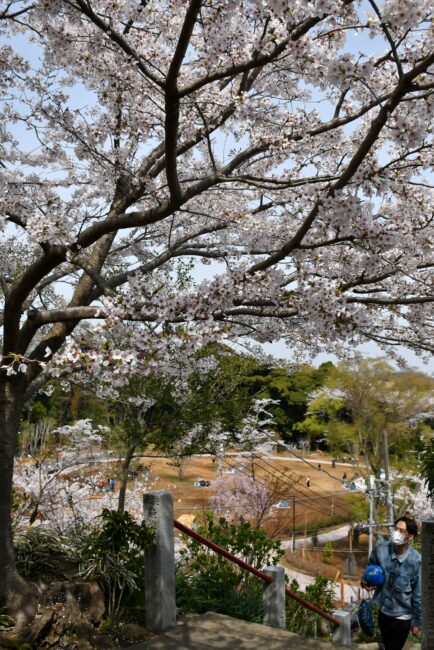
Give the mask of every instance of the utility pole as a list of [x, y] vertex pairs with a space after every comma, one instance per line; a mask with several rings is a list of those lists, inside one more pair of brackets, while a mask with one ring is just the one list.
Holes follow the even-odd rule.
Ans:
[[291, 549], [293, 553], [295, 550], [295, 497], [293, 494], [292, 499], [292, 530]]
[[369, 498], [369, 524], [368, 541], [368, 559], [372, 553], [373, 547], [373, 535], [374, 519], [373, 514], [374, 510], [373, 505], [374, 507], [374, 494], [375, 490], [370, 486], [367, 491]]
[[388, 429], [384, 428], [382, 434], [383, 456], [384, 463], [385, 483], [386, 500], [387, 522], [388, 527], [391, 528], [394, 522], [393, 503], [392, 499], [391, 484], [390, 469], [389, 458], [388, 439], [387, 430]]
[[224, 443], [220, 443], [217, 450], [215, 455], [216, 457], [216, 464], [217, 476], [222, 476], [224, 458], [225, 454], [225, 447]]

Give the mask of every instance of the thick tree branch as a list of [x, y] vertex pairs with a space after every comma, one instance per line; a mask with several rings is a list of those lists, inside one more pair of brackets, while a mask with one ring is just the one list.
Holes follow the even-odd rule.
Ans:
[[167, 73], [165, 89], [165, 153], [166, 175], [171, 197], [171, 203], [177, 205], [181, 198], [181, 189], [178, 177], [177, 164], [178, 156], [177, 152], [179, 123], [180, 101], [178, 90], [177, 81], [181, 66], [184, 59], [202, 2], [202, 0], [190, 0], [176, 49]]
[[434, 294], [425, 296], [401, 297], [397, 298], [387, 297], [382, 298], [374, 297], [365, 298], [353, 296], [345, 299], [347, 303], [369, 304], [386, 305], [408, 305], [415, 304], [434, 303]]

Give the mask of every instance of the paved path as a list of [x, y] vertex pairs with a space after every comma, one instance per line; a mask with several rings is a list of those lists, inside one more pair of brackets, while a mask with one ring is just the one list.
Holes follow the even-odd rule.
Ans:
[[[265, 650], [346, 650], [342, 645], [334, 645], [330, 642], [309, 638], [305, 638], [289, 632], [254, 623], [243, 621], [219, 614], [209, 612], [202, 615], [189, 615], [179, 620], [176, 626], [146, 641], [127, 647], [120, 650]], [[365, 643], [353, 643], [354, 650], [380, 650], [376, 641]], [[414, 645], [407, 641], [404, 650], [420, 650], [420, 645]]]
[[[329, 541], [336, 541], [348, 537], [348, 533], [350, 529], [350, 525], [348, 524], [337, 528], [317, 535], [318, 542], [322, 544]], [[295, 544], [296, 548], [300, 548], [313, 545], [313, 539], [310, 535], [310, 537], [296, 539]], [[281, 542], [282, 548], [287, 549], [291, 547], [291, 540], [282, 540]]]
[[267, 648], [265, 650], [344, 650], [344, 646], [333, 645], [329, 642], [325, 642], [314, 639], [308, 639], [292, 633], [258, 624], [246, 622], [216, 613], [207, 613], [199, 616], [187, 616], [180, 620], [176, 626], [150, 640], [129, 647], [128, 650], [247, 650]]
[[[315, 578], [309, 575], [284, 567], [286, 574], [290, 580], [296, 579], [302, 589], [305, 589], [309, 585], [314, 583]], [[358, 599], [359, 595], [359, 584], [350, 584], [344, 581], [344, 602], [349, 603]], [[340, 583], [334, 583], [334, 596], [337, 601], [341, 601], [341, 588]]]
[[[263, 456], [268, 460], [275, 460], [291, 462], [300, 462], [309, 464], [314, 466], [315, 470], [318, 464], [332, 466], [333, 461], [329, 460], [325, 460], [320, 457], [309, 457], [295, 456], [291, 455], [291, 452], [287, 452], [288, 455], [273, 455], [268, 452]], [[249, 452], [225, 452], [225, 456], [241, 458], [250, 458]], [[349, 462], [341, 462], [335, 461], [335, 467], [354, 467], [354, 464]], [[211, 454], [200, 454], [197, 456], [211, 456]]]
[[[335, 541], [347, 537], [350, 525], [346, 525], [318, 535], [318, 542], [323, 543], [329, 541]], [[286, 574], [290, 580], [295, 579], [303, 589], [314, 582], [314, 577], [285, 567]], [[345, 580], [344, 587], [344, 599], [345, 603], [349, 603], [353, 600], [357, 600], [359, 595], [359, 585], [348, 584]], [[312, 537], [307, 537], [296, 540], [296, 548], [301, 548], [304, 546], [311, 546], [313, 543]], [[335, 584], [334, 588], [334, 592], [336, 600], [341, 600], [341, 588], [340, 582]], [[287, 549], [290, 548], [291, 540], [285, 540], [281, 542], [283, 548]]]

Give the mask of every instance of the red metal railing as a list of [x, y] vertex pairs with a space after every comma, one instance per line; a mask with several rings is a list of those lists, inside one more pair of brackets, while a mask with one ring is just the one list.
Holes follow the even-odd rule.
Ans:
[[[272, 582], [272, 577], [255, 568], [243, 560], [235, 556], [222, 547], [221, 547], [180, 522], [174, 519], [174, 528], [198, 541], [232, 562], [266, 582]], [[304, 599], [287, 588], [284, 590], [288, 596], [335, 625], [339, 626], [342, 622], [329, 614], [323, 611], [315, 605]]]

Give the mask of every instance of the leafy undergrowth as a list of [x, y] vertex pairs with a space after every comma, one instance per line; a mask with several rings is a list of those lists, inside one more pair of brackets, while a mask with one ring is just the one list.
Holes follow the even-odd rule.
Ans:
[[[33, 584], [38, 595], [38, 613], [30, 625], [23, 643], [28, 643], [30, 648], [64, 648], [70, 650], [91, 650], [124, 647], [150, 637], [144, 626], [143, 583], [144, 579], [143, 564], [144, 552], [154, 544], [154, 532], [143, 523], [139, 524], [126, 512], [104, 509], [96, 525], [91, 527], [78, 524], [60, 534], [44, 526], [29, 528], [16, 535], [15, 550], [18, 569], [23, 577]], [[0, 623], [4, 630], [11, 620], [0, 616]]]
[[[177, 603], [183, 612], [203, 613], [207, 611], [213, 611], [249, 621], [263, 622], [263, 584], [260, 579], [240, 569], [234, 564], [222, 557], [213, 553], [190, 538], [185, 538], [185, 547], [181, 553], [181, 558], [177, 568]], [[269, 540], [261, 529], [253, 530], [248, 522], [237, 526], [227, 523], [223, 517], [216, 522], [209, 516], [203, 528], [198, 531], [238, 557], [244, 559], [258, 569], [270, 565], [277, 564], [283, 554], [279, 541]], [[288, 630], [306, 636], [329, 636], [329, 626], [323, 623], [323, 619], [288, 597], [286, 605], [286, 618]], [[289, 585], [291, 590], [329, 613], [333, 607], [333, 590], [327, 578], [317, 577], [314, 583], [303, 591], [295, 580]]]

